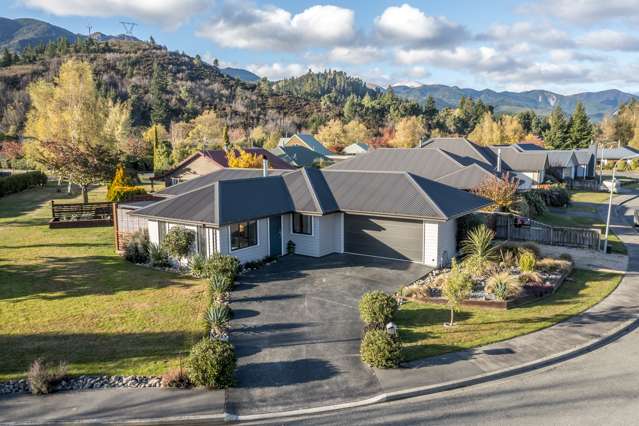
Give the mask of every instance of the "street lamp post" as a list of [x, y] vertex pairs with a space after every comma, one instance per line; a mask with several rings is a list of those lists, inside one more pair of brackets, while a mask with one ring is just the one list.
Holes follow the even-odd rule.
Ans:
[[608, 243], [609, 230], [611, 214], [613, 193], [614, 192], [615, 184], [616, 179], [615, 178], [616, 169], [620, 161], [625, 161], [631, 157], [627, 156], [615, 161], [612, 171], [612, 177], [611, 181], [609, 199], [607, 216], [605, 233], [604, 246], [604, 250], [603, 248], [604, 253], [607, 253]]

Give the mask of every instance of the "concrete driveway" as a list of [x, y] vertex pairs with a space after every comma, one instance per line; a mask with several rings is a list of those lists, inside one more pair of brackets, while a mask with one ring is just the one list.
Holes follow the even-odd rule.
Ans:
[[231, 338], [238, 356], [237, 386], [227, 392], [226, 411], [232, 414], [247, 414], [332, 404], [364, 398], [381, 392], [381, 387], [372, 370], [359, 361], [359, 347], [362, 328], [357, 306], [362, 293], [377, 289], [393, 293], [401, 286], [422, 276], [433, 268], [406, 262], [351, 255], [331, 255], [320, 259], [297, 256], [286, 256], [276, 263], [242, 276], [232, 295], [232, 307], [234, 315]]

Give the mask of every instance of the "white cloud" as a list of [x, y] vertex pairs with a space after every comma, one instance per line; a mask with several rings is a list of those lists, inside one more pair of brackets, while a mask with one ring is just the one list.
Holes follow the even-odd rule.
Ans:
[[531, 43], [547, 47], [569, 47], [574, 46], [574, 42], [567, 33], [546, 25], [536, 23], [524, 22], [517, 22], [510, 25], [505, 25], [499, 24], [491, 26], [488, 31], [477, 36], [478, 40], [489, 40], [503, 43], [512, 44], [524, 39], [526, 43]]
[[149, 23], [157, 23], [166, 28], [175, 29], [185, 22], [193, 15], [205, 9], [210, 2], [206, 0], [137, 0], [133, 1], [127, 0], [20, 0], [27, 7], [38, 9], [60, 16], [93, 16], [98, 17], [121, 16], [139, 19]]
[[426, 46], [430, 47], [455, 45], [469, 36], [464, 27], [450, 21], [444, 17], [435, 17], [427, 15], [419, 9], [407, 4], [399, 6], [392, 6], [385, 9], [381, 16], [377, 17], [374, 22], [379, 38], [383, 41], [409, 44], [415, 46]]
[[584, 35], [579, 40], [582, 45], [589, 48], [601, 50], [615, 51], [639, 51], [639, 37], [637, 37], [627, 33], [611, 30], [600, 30], [591, 32]]
[[546, 0], [540, 3], [532, 3], [527, 5], [522, 8], [521, 12], [526, 13], [537, 13], [543, 15], [551, 15], [569, 21], [576, 23], [593, 23], [616, 19], [621, 20], [639, 20], [639, 7], [636, 0]]
[[305, 74], [310, 69], [314, 71], [319, 71], [318, 67], [314, 65], [305, 65], [297, 63], [291, 63], [285, 64], [276, 62], [271, 64], [251, 64], [246, 66], [247, 69], [261, 77], [265, 77], [271, 80], [280, 80], [285, 78], [296, 77]]
[[370, 46], [356, 47], [348, 47], [340, 46], [332, 49], [327, 56], [328, 61], [335, 62], [353, 64], [365, 64], [377, 61], [383, 57], [382, 53], [378, 48]]
[[308, 47], [346, 45], [355, 38], [354, 14], [353, 10], [330, 5], [315, 5], [295, 15], [286, 10], [277, 7], [251, 8], [236, 4], [225, 7], [220, 15], [213, 18], [210, 22], [199, 29], [197, 35], [208, 38], [223, 47], [250, 49], [263, 49], [289, 51], [302, 49]]
[[472, 48], [460, 47], [450, 50], [421, 49], [399, 50], [396, 56], [397, 61], [402, 64], [411, 64], [428, 63], [432, 66], [456, 69], [460, 67], [478, 71], [489, 71], [510, 70], [522, 66], [516, 60], [491, 47], [483, 47], [476, 49]]

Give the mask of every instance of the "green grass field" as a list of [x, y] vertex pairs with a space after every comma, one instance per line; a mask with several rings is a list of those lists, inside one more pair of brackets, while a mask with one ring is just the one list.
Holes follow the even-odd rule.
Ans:
[[[47, 223], [50, 217], [49, 201], [79, 201], [79, 197], [70, 198], [50, 184], [47, 188], [31, 190], [0, 199], [0, 380], [24, 376], [32, 360], [38, 357], [68, 361], [71, 374], [113, 375], [124, 374], [160, 374], [177, 363], [202, 333], [200, 318], [205, 306], [201, 281], [130, 264], [115, 254], [113, 243], [113, 228], [49, 229]], [[104, 187], [90, 191], [90, 201], [104, 200]]]
[[410, 302], [403, 305], [394, 318], [399, 327], [406, 361], [489, 344], [532, 332], [548, 327], [586, 310], [604, 298], [616, 288], [622, 276], [618, 274], [579, 270], [575, 270], [559, 290], [553, 295], [538, 302], [507, 310], [482, 309], [465, 307], [455, 314], [457, 325], [451, 328], [442, 325], [449, 320], [450, 310], [444, 305]]

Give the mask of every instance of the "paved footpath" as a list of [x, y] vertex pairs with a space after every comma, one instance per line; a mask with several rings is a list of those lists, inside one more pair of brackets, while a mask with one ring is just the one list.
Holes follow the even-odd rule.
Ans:
[[[616, 290], [602, 302], [583, 313], [549, 328], [534, 333], [491, 345], [430, 358], [411, 363], [405, 368], [394, 370], [374, 370], [383, 393], [362, 401], [344, 401], [338, 405], [286, 412], [227, 416], [227, 420], [246, 420], [287, 415], [302, 415], [433, 393], [502, 378], [564, 360], [603, 345], [637, 324], [639, 317], [639, 235], [628, 223], [634, 201], [639, 207], [639, 199], [626, 195], [615, 198], [616, 203], [628, 203], [615, 208], [612, 222], [614, 231], [627, 246], [629, 258], [627, 273]], [[129, 392], [121, 390], [54, 394], [40, 399], [36, 404], [30, 396], [0, 398], [0, 423], [17, 422], [27, 423], [64, 422], [145, 422], [157, 423], [163, 418], [169, 422], [200, 421], [220, 421], [223, 413], [223, 396], [222, 392], [208, 393], [193, 391], [134, 390]], [[604, 206], [599, 213], [606, 215]]]

